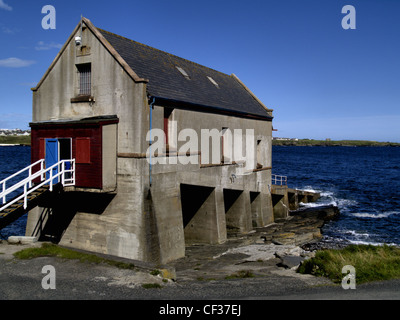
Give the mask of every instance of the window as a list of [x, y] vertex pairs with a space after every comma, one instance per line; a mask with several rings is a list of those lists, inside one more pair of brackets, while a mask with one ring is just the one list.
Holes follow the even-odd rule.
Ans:
[[170, 126], [171, 116], [173, 109], [168, 108], [164, 108], [164, 128], [165, 140], [165, 144], [168, 151], [170, 147], [170, 141], [171, 143], [169, 136], [171, 127]]
[[218, 84], [212, 77], [208, 76], [207, 75], [208, 80], [218, 88], [219, 88], [219, 85]]
[[257, 151], [257, 162], [256, 169], [260, 169], [264, 166], [262, 164], [263, 162], [263, 153], [262, 155], [263, 150], [263, 146], [261, 142], [261, 140], [257, 140], [257, 148], [256, 153]]
[[232, 163], [232, 134], [229, 128], [227, 127], [222, 127], [221, 136], [221, 163]]
[[186, 71], [182, 68], [178, 66], [176, 66], [176, 67], [181, 74], [188, 80], [190, 80], [190, 78]]
[[79, 95], [84, 96], [90, 96], [91, 94], [91, 64], [89, 63], [90, 64], [85, 64], [77, 65], [77, 67], [79, 78]]
[[90, 138], [77, 138], [76, 141], [76, 163], [84, 164], [91, 163], [90, 158]]

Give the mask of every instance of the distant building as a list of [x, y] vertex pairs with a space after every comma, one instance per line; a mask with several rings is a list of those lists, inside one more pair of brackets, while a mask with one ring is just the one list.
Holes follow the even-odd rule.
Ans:
[[297, 141], [300, 139], [294, 138], [287, 138], [277, 137], [273, 137], [273, 140], [278, 141]]

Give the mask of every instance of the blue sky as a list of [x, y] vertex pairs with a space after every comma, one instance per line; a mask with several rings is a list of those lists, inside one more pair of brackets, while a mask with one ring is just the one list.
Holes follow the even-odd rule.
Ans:
[[[80, 19], [81, 14], [92, 21], [96, 26], [229, 74], [234, 73], [269, 107], [274, 109], [274, 136], [321, 139], [356, 139], [400, 142], [400, 18], [400, 0], [274, 0], [249, 0], [245, 1], [209, 0], [196, 1], [190, 0], [103, 1], [23, 0], [0, 0], [0, 128], [27, 128], [31, 118], [32, 93], [30, 88], [36, 85]], [[42, 8], [47, 4], [56, 8], [56, 30], [46, 30], [42, 28]], [[346, 5], [353, 5], [356, 10], [356, 29], [342, 29], [342, 7]]]

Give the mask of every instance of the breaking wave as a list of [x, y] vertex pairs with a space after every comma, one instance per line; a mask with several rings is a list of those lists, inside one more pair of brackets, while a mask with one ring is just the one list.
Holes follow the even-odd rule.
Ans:
[[400, 214], [400, 211], [388, 211], [390, 212], [378, 213], [355, 213], [351, 214], [355, 217], [360, 218], [367, 218], [376, 219], [387, 218], [392, 215], [396, 215]]

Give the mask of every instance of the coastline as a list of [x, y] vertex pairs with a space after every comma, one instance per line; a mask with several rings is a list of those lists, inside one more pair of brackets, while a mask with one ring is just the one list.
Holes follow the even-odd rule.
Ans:
[[309, 146], [311, 147], [316, 146], [325, 147], [329, 146], [336, 147], [400, 147], [400, 143], [394, 142], [382, 142], [363, 140], [339, 140], [335, 141], [327, 140], [302, 139], [295, 140], [291, 139], [285, 140], [281, 140], [273, 139], [272, 146]]

